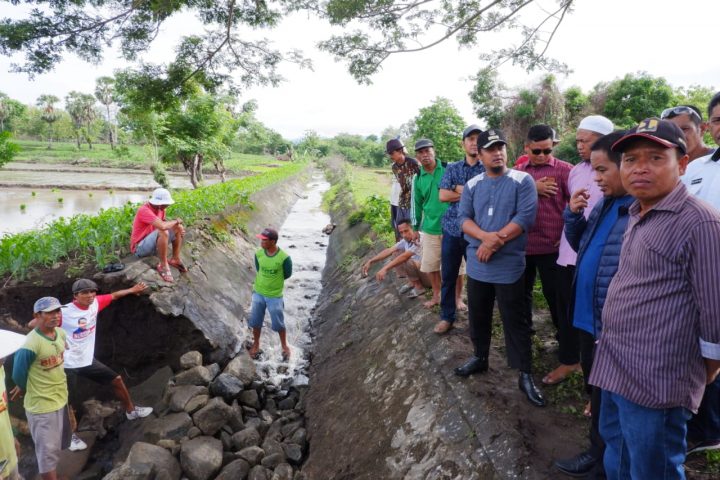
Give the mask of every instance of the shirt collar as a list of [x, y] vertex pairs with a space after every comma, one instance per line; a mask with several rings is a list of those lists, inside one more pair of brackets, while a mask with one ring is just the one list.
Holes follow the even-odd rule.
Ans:
[[717, 162], [719, 159], [720, 161], [720, 148], [717, 148], [710, 156], [710, 160]]
[[[667, 211], [675, 213], [679, 213], [684, 206], [689, 196], [687, 189], [682, 181], [678, 181], [678, 183], [673, 190], [650, 209], [650, 210]], [[632, 215], [639, 215], [640, 211], [640, 204], [637, 200], [632, 203], [629, 210]]]

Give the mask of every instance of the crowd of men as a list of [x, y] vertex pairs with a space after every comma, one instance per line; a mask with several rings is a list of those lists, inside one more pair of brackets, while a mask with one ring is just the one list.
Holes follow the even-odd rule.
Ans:
[[519, 371], [518, 386], [533, 406], [544, 407], [547, 401], [532, 377], [533, 289], [538, 275], [558, 340], [558, 366], [542, 378], [543, 385], [559, 384], [575, 371], [582, 371], [589, 400], [586, 414], [592, 418], [589, 435], [590, 447], [575, 457], [557, 460], [555, 466], [565, 474], [590, 478], [651, 480], [685, 478], [683, 465], [687, 454], [720, 447], [720, 284], [720, 151], [704, 144], [706, 130], [720, 146], [720, 92], [707, 106], [708, 121], [696, 106], [682, 105], [667, 109], [625, 131], [616, 131], [610, 119], [590, 114], [577, 125], [576, 143], [580, 161], [575, 166], [553, 156], [557, 135], [549, 125], [534, 125], [527, 131], [523, 155], [508, 167], [507, 140], [500, 129], [468, 125], [460, 140], [466, 157], [447, 165], [436, 158], [432, 139], [417, 140], [413, 159], [398, 138], [388, 141], [385, 149], [392, 162], [391, 216], [398, 242], [367, 261], [361, 269], [366, 276], [372, 264], [391, 258], [374, 276], [381, 282], [393, 267], [408, 282], [399, 291], [417, 299], [430, 287], [433, 295], [424, 307], [441, 306], [435, 333], [444, 334], [454, 326], [465, 274], [472, 357], [454, 371], [461, 378], [488, 371], [494, 306], [498, 308], [503, 327], [508, 366]]

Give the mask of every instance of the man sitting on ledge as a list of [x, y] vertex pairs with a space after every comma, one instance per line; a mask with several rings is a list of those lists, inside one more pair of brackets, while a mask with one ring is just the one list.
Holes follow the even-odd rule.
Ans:
[[[137, 212], [132, 226], [131, 243], [131, 251], [139, 257], [144, 257], [155, 255], [160, 259], [156, 268], [162, 279], [167, 282], [174, 282], [170, 266], [177, 268], [182, 273], [188, 272], [180, 258], [180, 253], [185, 232], [181, 219], [177, 218], [166, 222], [166, 207], [174, 203], [168, 190], [163, 188], [159, 188], [154, 190], [149, 201], [140, 207]], [[170, 242], [172, 245], [172, 257], [168, 260], [167, 255]]]

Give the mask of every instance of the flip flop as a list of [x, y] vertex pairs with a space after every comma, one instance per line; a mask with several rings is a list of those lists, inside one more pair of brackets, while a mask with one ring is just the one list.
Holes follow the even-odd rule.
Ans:
[[163, 281], [170, 283], [174, 283], [174, 279], [170, 270], [166, 270], [162, 269], [161, 263], [156, 266], [156, 271], [158, 272], [161, 277]]
[[122, 271], [125, 267], [123, 263], [110, 263], [103, 268], [103, 272], [106, 273], [111, 273], [115, 272]]
[[174, 267], [181, 273], [187, 273], [188, 271], [187, 267], [185, 266], [181, 260], [176, 261], [172, 259], [168, 261], [169, 265]]

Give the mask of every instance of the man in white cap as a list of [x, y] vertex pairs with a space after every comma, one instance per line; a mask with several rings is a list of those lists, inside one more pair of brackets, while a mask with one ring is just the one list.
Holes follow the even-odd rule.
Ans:
[[5, 330], [0, 330], [0, 479], [7, 480], [17, 480], [19, 477], [18, 468], [18, 455], [20, 448], [19, 442], [14, 438], [8, 408], [8, 399], [5, 382], [5, 370], [3, 366], [5, 359], [19, 349], [25, 342], [26, 336]]
[[[167, 282], [173, 282], [173, 277], [169, 266], [177, 268], [179, 272], [186, 273], [187, 269], [180, 258], [180, 254], [185, 231], [182, 220], [178, 218], [166, 222], [166, 208], [174, 203], [169, 191], [163, 188], [158, 188], [153, 191], [150, 200], [138, 209], [133, 223], [131, 237], [131, 251], [139, 257], [144, 257], [155, 255], [160, 259], [156, 268], [162, 279]], [[168, 260], [168, 248], [172, 243], [172, 256]]]
[[34, 317], [37, 325], [27, 336], [23, 345], [15, 354], [12, 378], [16, 385], [11, 392], [11, 401], [25, 394], [24, 405], [33, 442], [40, 475], [43, 480], [57, 480], [56, 468], [59, 461], [60, 451], [70, 446], [71, 432], [68, 410], [68, 393], [66, 377], [64, 369], [64, 355], [66, 344], [66, 333], [60, 326], [62, 305], [56, 297], [42, 297], [34, 303]]
[[[594, 179], [595, 175], [590, 162], [591, 150], [592, 145], [601, 137], [610, 133], [614, 130], [613, 122], [601, 115], [591, 115], [582, 119], [576, 132], [576, 145], [581, 161], [573, 167], [569, 174], [568, 181], [568, 189], [571, 195], [582, 190], [588, 204], [584, 211], [586, 219], [596, 203], [603, 198], [603, 194]], [[571, 303], [572, 284], [575, 270], [576, 253], [570, 246], [563, 232], [560, 243], [557, 263], [559, 266], [557, 278], [559, 284], [557, 288], [558, 304], [563, 305], [567, 308]], [[554, 384], [561, 382], [572, 372], [581, 370], [578, 362], [572, 365], [560, 364], [556, 369], [546, 375], [543, 379], [543, 383]], [[579, 338], [572, 342], [568, 342], [575, 350], [579, 360]], [[568, 311], [562, 313], [570, 319]]]

